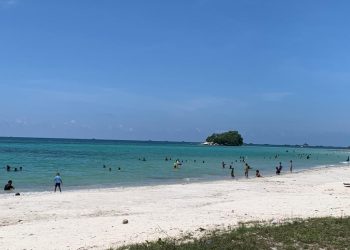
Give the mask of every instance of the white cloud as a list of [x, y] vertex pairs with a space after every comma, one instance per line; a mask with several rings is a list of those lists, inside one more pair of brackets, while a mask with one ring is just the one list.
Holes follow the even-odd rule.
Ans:
[[75, 125], [77, 123], [76, 120], [72, 119], [72, 120], [65, 122], [64, 121], [64, 125]]
[[29, 123], [24, 119], [17, 118], [15, 121], [15, 123], [19, 125], [25, 126]]

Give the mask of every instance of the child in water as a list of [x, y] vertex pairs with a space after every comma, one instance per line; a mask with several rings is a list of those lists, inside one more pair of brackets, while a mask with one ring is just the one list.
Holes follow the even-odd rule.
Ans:
[[262, 177], [259, 170], [256, 170], [256, 177]]

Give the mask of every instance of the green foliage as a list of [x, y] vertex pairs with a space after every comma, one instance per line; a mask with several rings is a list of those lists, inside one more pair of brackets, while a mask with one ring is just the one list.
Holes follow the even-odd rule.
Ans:
[[215, 133], [208, 137], [207, 137], [206, 141], [209, 142], [216, 144], [228, 146], [239, 146], [243, 145], [243, 140], [242, 136], [237, 132], [239, 131], [229, 131], [224, 133], [218, 134]]
[[186, 238], [177, 240], [171, 239], [160, 239], [154, 242], [147, 242], [140, 244], [125, 246], [117, 249], [124, 250], [172, 250], [207, 250], [216, 249], [220, 250], [239, 249], [287, 249], [349, 249], [350, 235], [350, 218], [335, 218], [327, 217], [325, 218], [317, 218], [305, 220], [300, 220], [280, 225], [265, 225], [257, 224], [253, 225], [249, 224], [248, 225], [242, 224], [236, 229], [224, 232], [216, 231], [211, 232], [204, 236], [198, 239], [194, 238], [191, 241]]

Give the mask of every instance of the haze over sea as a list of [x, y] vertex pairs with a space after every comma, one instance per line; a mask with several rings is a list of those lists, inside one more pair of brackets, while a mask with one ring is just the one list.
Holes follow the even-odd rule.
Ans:
[[[63, 180], [65, 190], [70, 189], [127, 186], [135, 186], [176, 183], [185, 183], [199, 181], [222, 180], [231, 179], [229, 166], [232, 164], [235, 169], [236, 180], [243, 177], [243, 164], [240, 160], [240, 156], [244, 156], [253, 169], [250, 173], [252, 179], [256, 168], [264, 175], [273, 175], [275, 171], [275, 166], [282, 162], [283, 168], [282, 173], [289, 172], [290, 160], [294, 161], [292, 166], [295, 171], [321, 166], [347, 165], [346, 160], [350, 153], [348, 149], [253, 146], [232, 147], [212, 146], [204, 146], [199, 143], [192, 143], [141, 141], [93, 140], [62, 139], [22, 138], [0, 138], [0, 162], [1, 166], [0, 183], [5, 183], [12, 178], [17, 191], [44, 191], [51, 190], [53, 186], [53, 179], [56, 172], [60, 172]], [[173, 165], [176, 159], [183, 161], [183, 165], [178, 169], [174, 169]], [[24, 171], [13, 171], [14, 167], [18, 168], [22, 166]], [[8, 163], [12, 169], [9, 173], [5, 168]], [[226, 167], [222, 168], [222, 160], [226, 163]]]

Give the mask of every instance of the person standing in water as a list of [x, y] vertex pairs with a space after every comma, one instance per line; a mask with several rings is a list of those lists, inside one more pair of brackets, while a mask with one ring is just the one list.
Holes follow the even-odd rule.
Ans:
[[290, 160], [290, 171], [292, 174], [293, 168], [292, 162], [294, 161]]
[[235, 167], [231, 166], [231, 177], [234, 178], [235, 177], [234, 172], [234, 168]]
[[63, 178], [61, 178], [59, 173], [57, 173], [54, 179], [55, 185], [54, 193], [55, 191], [56, 193], [57, 186], [59, 189], [61, 193], [61, 184], [63, 184], [62, 179]]
[[249, 171], [251, 168], [246, 162], [245, 164], [245, 168], [244, 166], [245, 173], [245, 177], [248, 178], [248, 175]]

